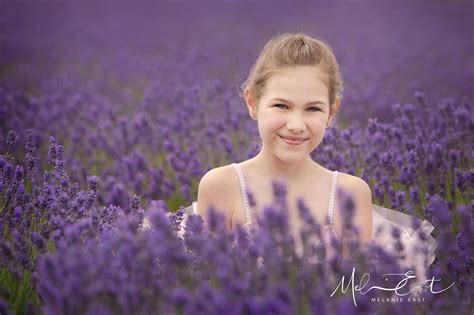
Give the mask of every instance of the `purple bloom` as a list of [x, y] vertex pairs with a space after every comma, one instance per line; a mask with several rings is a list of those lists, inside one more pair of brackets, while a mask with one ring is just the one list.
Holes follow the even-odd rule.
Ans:
[[420, 104], [421, 106], [426, 107], [426, 102], [424, 94], [420, 91], [416, 91], [414, 95], [417, 100]]
[[37, 145], [36, 137], [34, 131], [30, 129], [29, 128], [26, 132], [26, 141], [25, 148], [28, 153], [33, 153], [36, 151]]
[[45, 246], [45, 242], [44, 240], [38, 232], [32, 232], [31, 234], [31, 238], [33, 242], [39, 249], [43, 249]]
[[92, 175], [94, 176], [87, 176], [87, 180], [89, 187], [90, 190], [96, 193], [98, 188], [99, 181], [100, 181], [99, 177]]
[[10, 310], [10, 304], [2, 298], [0, 298], [0, 314], [7, 314], [9, 315], [13, 313]]
[[23, 167], [21, 165], [17, 165], [15, 169], [14, 176], [14, 180], [17, 182], [21, 182], [22, 178], [23, 180], [24, 172]]
[[9, 146], [13, 146], [16, 142], [18, 140], [19, 136], [14, 130], [10, 130], [7, 135], [6, 142], [7, 145]]
[[418, 204], [419, 202], [419, 196], [418, 187], [414, 186], [413, 186], [411, 187], [410, 188], [410, 197], [413, 203]]
[[279, 205], [283, 207], [286, 205], [286, 185], [284, 182], [276, 180], [272, 180], [273, 197], [275, 202]]

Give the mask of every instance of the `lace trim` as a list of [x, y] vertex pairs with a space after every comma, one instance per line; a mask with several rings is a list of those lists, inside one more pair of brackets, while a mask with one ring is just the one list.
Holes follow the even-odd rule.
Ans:
[[329, 216], [329, 221], [331, 225], [333, 224], [334, 220], [334, 207], [335, 195], [337, 179], [338, 171], [333, 171], [332, 176], [331, 188], [329, 204], [329, 210], [328, 208]]
[[233, 165], [237, 171], [240, 180], [241, 190], [244, 202], [244, 206], [245, 208], [247, 221], [244, 225], [251, 225], [252, 221], [250, 209], [247, 195], [245, 181], [239, 165], [235, 163], [230, 164]]

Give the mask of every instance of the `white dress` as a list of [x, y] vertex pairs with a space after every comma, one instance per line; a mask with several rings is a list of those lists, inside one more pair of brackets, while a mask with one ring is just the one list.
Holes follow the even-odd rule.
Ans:
[[[396, 255], [401, 267], [406, 267], [414, 271], [418, 285], [422, 284], [426, 278], [427, 269], [431, 265], [435, 258], [435, 251], [437, 248], [437, 243], [434, 238], [430, 235], [435, 227], [429, 222], [410, 215], [374, 204], [372, 204], [373, 225], [372, 234], [373, 238], [372, 242], [380, 246], [387, 251]], [[334, 171], [330, 190], [331, 194], [329, 199], [328, 214], [329, 224], [322, 227], [322, 241], [326, 244], [327, 258], [337, 254], [331, 245], [331, 237], [340, 238], [333, 225], [333, 210], [338, 171]], [[232, 163], [235, 168], [240, 180], [243, 202], [246, 213], [246, 222], [243, 227], [251, 228], [254, 222], [251, 208], [248, 201], [245, 180], [242, 172], [238, 164]], [[392, 235], [392, 229], [398, 227], [400, 231], [400, 241], [404, 249], [401, 253], [396, 251], [396, 243]], [[197, 215], [197, 202], [193, 201], [191, 205], [185, 207], [185, 216], [192, 213]], [[186, 221], [184, 218], [181, 223], [179, 234], [182, 238]], [[418, 227], [416, 231], [412, 227], [412, 222], [416, 221]], [[297, 252], [300, 256], [303, 252], [298, 247]], [[425, 238], [420, 238], [419, 233], [425, 234]], [[147, 226], [147, 221], [145, 218], [145, 229]]]

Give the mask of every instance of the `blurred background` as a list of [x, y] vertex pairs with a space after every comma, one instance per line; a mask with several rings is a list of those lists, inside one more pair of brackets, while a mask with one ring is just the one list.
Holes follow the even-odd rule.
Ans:
[[[188, 203], [196, 197], [196, 182], [210, 168], [246, 159], [256, 154], [259, 139], [256, 125], [249, 117], [243, 100], [238, 97], [239, 89], [264, 45], [271, 37], [283, 32], [302, 32], [325, 39], [332, 47], [340, 63], [344, 84], [343, 98], [336, 122], [338, 128], [365, 128], [370, 117], [389, 124], [398, 114], [392, 108], [398, 104], [413, 104], [418, 107], [414, 92], [421, 92], [426, 103], [435, 105], [448, 98], [454, 102], [473, 97], [474, 70], [473, 23], [473, 1], [220, 1], [136, 2], [106, 1], [82, 2], [44, 1], [36, 2], [21, 1], [0, 3], [0, 136], [3, 140], [11, 128], [24, 137], [26, 129], [32, 129], [40, 147], [53, 135], [64, 145], [66, 165], [74, 180], [84, 182], [88, 173], [100, 176], [105, 203], [126, 204], [130, 193], [136, 192], [148, 199], [165, 198], [175, 208], [182, 202]], [[346, 171], [357, 172], [353, 167], [345, 167]], [[16, 156], [21, 159], [21, 147]], [[45, 145], [39, 152], [45, 154]]]
[[[257, 256], [242, 241], [230, 260], [222, 251], [227, 238], [216, 237], [216, 247], [204, 246], [211, 237], [189, 234], [185, 245], [173, 237], [165, 213], [176, 223], [176, 210], [197, 199], [198, 182], [209, 169], [245, 160], [258, 154], [260, 140], [256, 123], [250, 118], [239, 90], [267, 40], [283, 32], [302, 32], [328, 41], [340, 64], [344, 85], [343, 98], [335, 123], [325, 131], [324, 141], [310, 154], [323, 167], [359, 176], [371, 186], [373, 203], [428, 220], [414, 228], [426, 230], [431, 222], [438, 248], [427, 278], [436, 278], [435, 292], [455, 284], [440, 297], [427, 292], [425, 303], [370, 303], [367, 294], [357, 310], [376, 309], [382, 314], [472, 313], [473, 220], [474, 194], [474, 128], [473, 101], [474, 71], [474, 2], [429, 0], [237, 1], [11, 1], [0, 1], [0, 231], [0, 314], [37, 314], [40, 309], [47, 314], [75, 313], [106, 314], [106, 305], [115, 313], [151, 313], [157, 304], [181, 308], [188, 297], [192, 303], [186, 314], [216, 310], [235, 311], [244, 304], [281, 310], [303, 297], [304, 303], [293, 303], [304, 313], [307, 305], [325, 310], [330, 282], [314, 276], [315, 267], [298, 268], [298, 279], [287, 265], [271, 264], [270, 273], [247, 273]], [[336, 313], [353, 313], [352, 297], [339, 295]], [[141, 233], [138, 228], [146, 214], [157, 230]], [[388, 259], [381, 255], [373, 261], [393, 273]], [[208, 281], [214, 269], [218, 285], [212, 290]], [[193, 215], [190, 231], [200, 229], [199, 218]], [[278, 252], [272, 242], [266, 242], [270, 258]], [[319, 295], [305, 296], [302, 286]], [[293, 279], [309, 280], [306, 286]]]
[[421, 90], [431, 99], [450, 97], [472, 96], [473, 72], [473, 5], [470, 1], [338, 1], [274, 1], [216, 1], [138, 2], [105, 1], [64, 3], [60, 1], [7, 3], [2, 5], [1, 24], [1, 81], [4, 86], [27, 88], [30, 93], [39, 93], [44, 84], [62, 76], [71, 85], [101, 85], [96, 89], [108, 96], [120, 99], [128, 96], [134, 101], [143, 99], [145, 89], [157, 80], [163, 90], [170, 90], [170, 94], [179, 90], [190, 91], [193, 85], [205, 87], [213, 81], [219, 81], [223, 88], [234, 92], [243, 81], [266, 41], [277, 33], [304, 31], [312, 36], [325, 38], [333, 48], [340, 63], [345, 83], [344, 100], [341, 116], [350, 121], [363, 120], [370, 116], [390, 119], [389, 113], [384, 109], [395, 102], [410, 102], [415, 90]]

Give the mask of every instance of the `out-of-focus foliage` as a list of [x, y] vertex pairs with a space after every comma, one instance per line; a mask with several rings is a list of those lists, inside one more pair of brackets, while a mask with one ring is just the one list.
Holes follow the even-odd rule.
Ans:
[[[0, 312], [89, 313], [180, 313], [278, 312], [307, 314], [325, 310], [345, 314], [355, 311], [351, 297], [346, 294], [327, 299], [334, 282], [322, 269], [295, 257], [289, 238], [273, 239], [269, 230], [285, 235], [285, 218], [273, 208], [267, 209], [266, 221], [255, 243], [248, 242], [244, 232], [205, 234], [198, 217], [192, 217], [183, 241], [174, 228], [182, 218], [182, 208], [170, 219], [165, 215], [195, 200], [198, 180], [210, 168], [246, 159], [257, 154], [258, 132], [237, 92], [264, 43], [277, 33], [302, 31], [328, 40], [338, 58], [346, 86], [336, 126], [327, 130], [323, 143], [312, 154], [313, 159], [325, 167], [361, 176], [370, 184], [375, 202], [432, 221], [439, 247], [429, 275], [442, 280], [438, 288], [456, 284], [440, 296], [425, 293], [426, 303], [372, 303], [369, 294], [359, 301], [361, 311], [378, 310], [390, 314], [451, 310], [468, 311], [473, 305], [472, 259], [473, 207], [473, 113], [474, 54], [471, 25], [474, 13], [469, 1], [338, 2], [331, 4], [247, 3], [178, 4], [70, 3], [11, 3], [0, 6], [0, 189], [1, 264], [0, 269]], [[377, 272], [381, 263], [393, 273], [397, 267], [380, 249], [354, 256], [349, 262], [331, 261], [329, 271], [347, 275], [355, 264], [360, 271]], [[155, 228], [145, 231], [140, 230], [144, 214], [139, 195]], [[309, 233], [318, 234], [318, 228], [308, 223]], [[259, 268], [260, 256], [269, 268]], [[299, 204], [304, 217], [305, 205]]]

